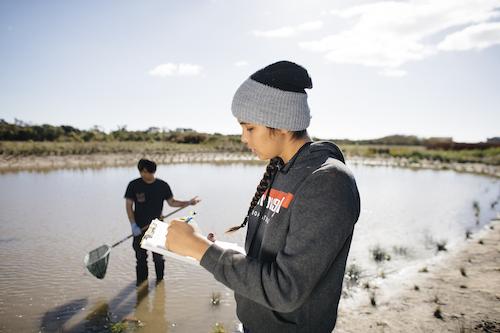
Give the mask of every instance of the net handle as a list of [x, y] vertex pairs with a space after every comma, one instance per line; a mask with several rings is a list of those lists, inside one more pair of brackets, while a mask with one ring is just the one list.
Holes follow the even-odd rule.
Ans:
[[[178, 212], [187, 207], [189, 206], [187, 205], [186, 205], [175, 210], [166, 215], [158, 217], [159, 220], [162, 221], [166, 218]], [[121, 240], [111, 245], [111, 248], [113, 248], [119, 245], [127, 240], [132, 237], [133, 237], [133, 234], [131, 234]], [[149, 224], [148, 224], [142, 228], [141, 227], [141, 231], [146, 231], [149, 226]]]

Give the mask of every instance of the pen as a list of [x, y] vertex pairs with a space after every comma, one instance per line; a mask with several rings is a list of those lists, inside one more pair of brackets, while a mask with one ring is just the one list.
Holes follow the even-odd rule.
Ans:
[[186, 223], [189, 223], [194, 217], [195, 214], [196, 216], [196, 212], [191, 212], [193, 213], [188, 216], [188, 217], [180, 219], [182, 220]]

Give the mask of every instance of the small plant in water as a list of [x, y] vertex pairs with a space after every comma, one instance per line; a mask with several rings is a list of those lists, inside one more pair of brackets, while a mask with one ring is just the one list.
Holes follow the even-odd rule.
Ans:
[[440, 307], [441, 306], [437, 306], [434, 312], [434, 317], [439, 319], [444, 320]]
[[484, 245], [484, 242], [481, 238], [478, 242], [479, 244]]
[[495, 206], [498, 204], [498, 200], [495, 201], [490, 204], [491, 209], [495, 209]]
[[478, 217], [480, 213], [480, 208], [479, 203], [478, 201], [474, 201], [473, 203], [473, 207], [474, 211], [476, 217]]
[[476, 220], [476, 225], [479, 225], [480, 221], [479, 219], [480, 213], [480, 207], [478, 201], [474, 201], [473, 204], [474, 213]]
[[347, 288], [351, 288], [358, 285], [360, 281], [362, 271], [360, 267], [356, 264], [353, 263], [348, 266], [345, 273], [344, 277], [346, 285]]
[[472, 234], [473, 233], [469, 230], [466, 230], [465, 234], [465, 238], [468, 239], [470, 239]]
[[389, 254], [383, 249], [379, 246], [378, 245], [370, 251], [372, 255], [372, 258], [377, 262], [381, 262], [385, 260], [389, 261], [391, 258]]
[[418, 285], [415, 285], [414, 288], [415, 291], [419, 291], [420, 289]]
[[393, 253], [400, 256], [404, 256], [407, 257], [409, 252], [407, 247], [401, 246], [393, 246], [392, 251], [393, 249]]
[[128, 324], [125, 322], [119, 322], [112, 324], [111, 328], [111, 332], [114, 333], [120, 333], [125, 332], [128, 328]]
[[375, 293], [371, 293], [370, 296], [370, 304], [374, 307], [378, 306], [377, 305], [375, 297]]
[[420, 273], [428, 273], [428, 269], [427, 266], [424, 267], [419, 270]]
[[221, 294], [217, 292], [212, 292], [211, 299], [211, 304], [214, 305], [219, 305], [220, 303]]
[[462, 276], [467, 277], [466, 271], [464, 267], [460, 267], [460, 271]]
[[436, 242], [436, 248], [438, 252], [441, 251], [447, 251], [446, 244], [447, 246], [447, 242], [446, 240], [442, 240], [438, 242]]
[[212, 331], [212, 333], [224, 333], [226, 332], [224, 326], [222, 324], [218, 323], [216, 323]]

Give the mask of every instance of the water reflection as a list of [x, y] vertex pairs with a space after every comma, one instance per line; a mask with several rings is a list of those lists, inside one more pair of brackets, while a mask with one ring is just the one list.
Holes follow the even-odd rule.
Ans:
[[161, 281], [155, 285], [153, 290], [149, 290], [147, 283], [143, 283], [141, 286], [137, 288], [137, 300], [135, 308], [135, 317], [130, 318], [133, 322], [141, 326], [144, 325], [140, 331], [143, 332], [167, 332], [169, 327], [165, 315], [165, 281]]
[[[210, 332], [218, 322], [231, 329], [238, 323], [231, 291], [217, 282], [203, 269], [167, 260], [164, 286], [149, 285], [146, 290], [135, 288], [135, 262], [131, 243], [126, 243], [113, 249], [105, 280], [98, 280], [85, 270], [83, 258], [89, 251], [102, 244], [109, 244], [129, 234], [130, 230], [124, 207], [123, 195], [127, 181], [137, 175], [136, 169], [132, 167], [95, 170], [63, 170], [47, 173], [15, 173], [0, 175], [0, 315], [0, 332], [56, 332], [63, 328], [67, 332], [98, 331], [127, 319], [131, 326], [136, 319], [145, 324], [138, 331], [168, 330], [172, 332]], [[353, 170], [362, 198], [362, 212], [355, 231], [350, 256], [362, 269], [361, 274], [376, 276], [382, 266], [386, 275], [444, 252], [436, 252], [437, 245], [427, 248], [428, 244], [446, 239], [448, 248], [464, 240], [467, 231], [475, 233], [497, 213], [500, 189], [498, 180], [480, 176], [444, 171], [416, 171], [393, 168], [353, 166]], [[214, 231], [220, 240], [243, 243], [244, 231], [226, 239], [223, 231], [241, 221], [263, 172], [262, 165], [159, 165], [157, 176], [169, 182], [176, 196], [184, 198], [197, 193], [204, 200], [196, 207], [198, 224], [204, 232]], [[378, 263], [373, 260], [373, 251], [377, 245], [392, 258]], [[220, 294], [220, 305], [212, 306], [213, 294]]]

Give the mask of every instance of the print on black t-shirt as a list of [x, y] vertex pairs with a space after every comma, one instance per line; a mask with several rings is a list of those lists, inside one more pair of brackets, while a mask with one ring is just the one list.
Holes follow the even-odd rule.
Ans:
[[160, 216], [163, 209], [163, 204], [164, 200], [168, 200], [173, 197], [173, 195], [169, 185], [163, 180], [156, 178], [154, 182], [150, 184], [144, 182], [142, 178], [137, 178], [128, 184], [125, 194], [125, 198], [129, 199], [134, 201], [134, 215], [135, 221], [140, 228], [148, 224], [154, 219]]

